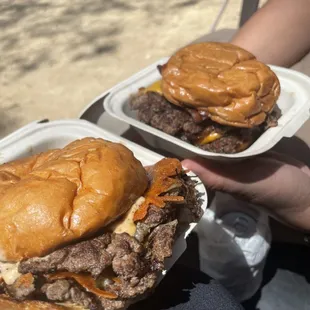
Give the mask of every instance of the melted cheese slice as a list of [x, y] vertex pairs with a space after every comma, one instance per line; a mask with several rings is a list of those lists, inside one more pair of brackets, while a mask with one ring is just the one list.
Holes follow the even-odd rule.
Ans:
[[162, 94], [161, 84], [161, 80], [159, 80], [155, 82], [149, 86], [145, 88], [146, 93], [148, 91], [150, 91], [157, 92], [161, 94]]
[[19, 263], [0, 263], [0, 277], [2, 277], [2, 278], [7, 285], [12, 285], [21, 275], [18, 271], [18, 269]]
[[200, 145], [204, 145], [208, 143], [210, 143], [221, 138], [222, 136], [222, 135], [214, 131], [212, 132], [199, 140], [198, 143]]
[[134, 235], [136, 231], [136, 224], [135, 224], [133, 219], [135, 213], [145, 200], [145, 198], [140, 196], [125, 215], [119, 220], [113, 223], [109, 226], [109, 230], [119, 234], [122, 233], [127, 233], [131, 236], [135, 236]]

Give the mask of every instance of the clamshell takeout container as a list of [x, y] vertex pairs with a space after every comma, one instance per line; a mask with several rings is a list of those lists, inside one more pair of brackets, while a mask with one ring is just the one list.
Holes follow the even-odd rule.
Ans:
[[216, 159], [228, 158], [233, 159], [249, 157], [263, 153], [269, 150], [273, 147], [284, 137], [292, 137], [309, 118], [310, 98], [310, 78], [303, 74], [290, 69], [281, 68], [276, 66], [270, 66], [272, 70], [276, 73], [280, 81], [281, 87], [281, 94], [277, 102], [282, 114], [278, 122], [278, 126], [267, 130], [247, 149], [237, 154], [219, 154], [206, 151], [199, 148], [141, 122], [136, 117], [136, 112], [130, 110], [129, 105], [130, 96], [136, 93], [142, 87], [146, 87], [160, 79], [160, 75], [156, 66], [166, 63], [169, 58], [164, 58], [129, 78], [112, 89], [107, 97], [104, 101], [104, 108], [111, 116], [134, 127], [148, 144], [158, 149], [167, 151], [185, 157], [196, 155]]
[[[18, 130], [0, 141], [0, 164], [17, 159], [22, 158], [45, 151], [49, 149], [57, 148], [61, 148], [74, 140], [86, 137], [98, 137], [111, 141], [121, 143], [130, 149], [134, 153], [135, 157], [141, 161], [144, 166], [152, 165], [164, 157], [133, 142], [132, 142], [98, 126], [88, 121], [79, 119], [69, 120], [52, 121], [44, 120], [40, 122], [34, 122]], [[188, 227], [177, 239], [174, 245], [173, 256], [166, 260], [164, 275], [172, 266], [186, 249], [186, 238], [196, 226], [196, 223], [191, 223]], [[190, 174], [198, 182], [196, 188], [202, 201], [202, 209], [206, 210], [208, 202], [207, 194], [204, 186], [194, 174]], [[97, 114], [93, 114], [93, 117], [97, 118]]]

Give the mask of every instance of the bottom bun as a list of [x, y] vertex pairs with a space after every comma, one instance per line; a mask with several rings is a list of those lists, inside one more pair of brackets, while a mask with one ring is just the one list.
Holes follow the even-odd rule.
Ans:
[[3, 310], [84, 310], [84, 308], [72, 305], [72, 304], [68, 305], [64, 304], [59, 305], [50, 303], [48, 302], [31, 300], [23, 301], [20, 302], [13, 299], [6, 295], [0, 295], [0, 309]]

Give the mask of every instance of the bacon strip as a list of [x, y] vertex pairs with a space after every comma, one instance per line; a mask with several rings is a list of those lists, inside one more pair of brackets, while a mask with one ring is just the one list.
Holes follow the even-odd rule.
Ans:
[[164, 208], [167, 202], [177, 202], [181, 203], [184, 202], [184, 197], [180, 196], [160, 196], [163, 194], [176, 187], [180, 187], [183, 183], [175, 177], [182, 172], [182, 167], [180, 161], [176, 159], [167, 158], [162, 160], [157, 163], [152, 167], [147, 167], [147, 171], [151, 177], [151, 183], [150, 187], [145, 196], [145, 200], [144, 202], [135, 213], [133, 219], [135, 222], [144, 219], [147, 214], [149, 206], [152, 204], [160, 208]]
[[13, 285], [17, 288], [22, 287], [28, 288], [29, 287], [33, 284], [35, 280], [32, 274], [31, 273], [27, 273], [27, 274], [22, 275], [17, 279]]
[[[70, 278], [74, 279], [74, 280], [88, 291], [98, 296], [109, 299], [115, 299], [118, 297], [116, 294], [106, 291], [97, 288], [95, 280], [90, 276], [92, 275], [82, 274], [77, 274], [69, 272], [61, 272], [57, 273], [48, 275], [49, 280], [63, 279]], [[118, 281], [117, 277], [116, 279], [112, 279], [116, 282], [118, 282]]]

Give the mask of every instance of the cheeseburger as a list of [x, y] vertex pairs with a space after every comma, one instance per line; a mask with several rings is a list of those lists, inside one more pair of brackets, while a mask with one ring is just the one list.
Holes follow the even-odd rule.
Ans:
[[200, 203], [195, 190], [195, 185], [182, 169], [180, 161], [173, 159], [164, 159], [152, 166], [146, 168], [134, 157], [132, 152], [123, 145], [93, 138], [87, 138], [73, 142], [63, 149], [51, 150], [28, 158], [10, 162], [0, 166], [0, 203], [1, 207], [0, 236], [0, 309], [103, 309], [107, 310], [126, 309], [129, 305], [142, 298], [152, 291], [160, 273], [164, 268], [165, 259], [171, 256], [173, 243], [183, 225], [201, 216]]
[[137, 116], [139, 120], [156, 128], [210, 152], [223, 153], [235, 153], [245, 150], [266, 130], [270, 127], [276, 126], [279, 115], [275, 105], [280, 93], [280, 83], [274, 72], [266, 65], [256, 60], [254, 55], [236, 46], [226, 43], [201, 43], [187, 46], [174, 54], [165, 65], [159, 67], [162, 79], [149, 87], [140, 89], [138, 94], [134, 95], [130, 102], [131, 108], [137, 111]]

